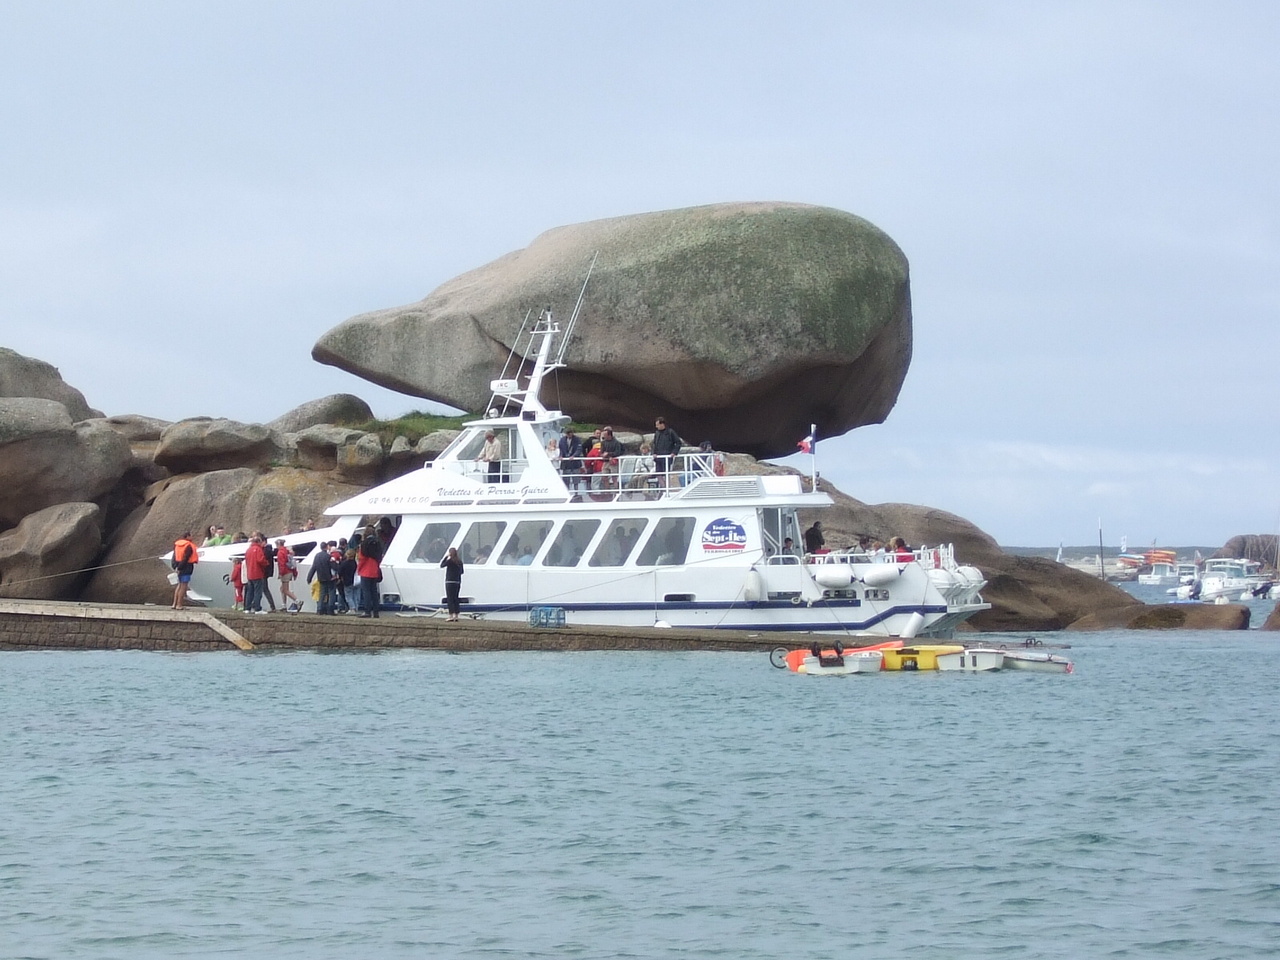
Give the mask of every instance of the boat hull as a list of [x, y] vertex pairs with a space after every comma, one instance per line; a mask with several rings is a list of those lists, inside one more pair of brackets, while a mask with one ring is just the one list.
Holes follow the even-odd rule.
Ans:
[[[812, 648], [805, 648], [788, 651], [785, 656], [785, 666], [793, 672], [803, 672], [803, 667], [807, 660], [812, 659]], [[842, 648], [843, 655], [857, 654], [867, 652], [876, 652], [903, 646], [903, 640], [892, 640], [873, 644], [860, 645], [852, 648]], [[820, 658], [825, 659], [834, 658], [838, 655], [834, 647], [820, 650]]]
[[970, 648], [957, 652], [937, 655], [937, 670], [945, 671], [981, 672], [998, 670], [1002, 668], [1005, 658], [1005, 651], [985, 648]]
[[1074, 669], [1073, 663], [1064, 657], [1058, 655], [1020, 651], [1005, 651], [1003, 665], [1004, 669], [1066, 674], [1072, 673]]
[[796, 672], [808, 675], [818, 676], [845, 675], [881, 672], [883, 652], [876, 650], [865, 650], [857, 652], [846, 652], [842, 656], [829, 658], [806, 656]]
[[938, 669], [938, 659], [940, 655], [959, 653], [966, 649], [961, 645], [937, 645], [925, 644], [882, 651], [883, 669], [889, 671], [929, 671]]

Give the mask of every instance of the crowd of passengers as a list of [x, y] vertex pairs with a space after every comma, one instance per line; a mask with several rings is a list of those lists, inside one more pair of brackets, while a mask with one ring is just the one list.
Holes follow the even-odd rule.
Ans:
[[[244, 553], [233, 555], [230, 581], [235, 593], [234, 609], [253, 613], [300, 612], [304, 602], [291, 589], [299, 575], [298, 562], [310, 558], [310, 567], [306, 579], [319, 614], [353, 613], [365, 617], [378, 617], [378, 585], [381, 581], [381, 560], [397, 529], [389, 517], [383, 517], [375, 524], [359, 528], [348, 538], [319, 542], [302, 553], [290, 548], [283, 537], [270, 538], [259, 530], [228, 535], [222, 525], [212, 525], [201, 547], [244, 543]], [[278, 605], [269, 583], [273, 578], [279, 580], [281, 596]], [[299, 532], [315, 530], [315, 519], [308, 519]], [[285, 527], [284, 536], [295, 532]]]
[[[559, 438], [548, 438], [545, 454], [556, 465], [570, 491], [578, 495], [627, 490], [649, 493], [678, 488], [700, 475], [723, 475], [726, 466], [723, 454], [715, 452], [710, 441], [702, 441], [696, 453], [680, 456], [686, 442], [661, 418], [657, 418], [652, 440], [641, 441], [636, 454], [630, 454], [611, 426], [602, 427], [581, 438], [572, 426], [566, 427]], [[510, 483], [509, 462], [504, 455], [502, 440], [496, 431], [486, 431], [483, 447], [475, 461], [485, 464], [487, 480], [492, 483]]]

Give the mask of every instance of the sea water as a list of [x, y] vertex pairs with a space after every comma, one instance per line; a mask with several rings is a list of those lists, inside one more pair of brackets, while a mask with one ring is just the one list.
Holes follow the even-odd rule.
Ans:
[[1069, 634], [1074, 675], [931, 673], [812, 678], [772, 668], [765, 653], [285, 654], [13, 653], [0, 655], [0, 958], [166, 958], [675, 957], [684, 958], [1259, 957], [1280, 955], [1280, 745], [1276, 732], [1277, 646], [1272, 634], [1247, 633]]

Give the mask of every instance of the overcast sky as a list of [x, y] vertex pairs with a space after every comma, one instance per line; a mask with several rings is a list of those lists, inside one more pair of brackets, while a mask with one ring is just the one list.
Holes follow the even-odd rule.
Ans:
[[886, 422], [820, 445], [819, 470], [859, 500], [922, 503], [961, 514], [1009, 546], [1096, 543], [1099, 518], [1109, 543], [1218, 544], [1237, 533], [1275, 532], [1280, 521], [1280, 214], [1280, 5], [1272, 2], [604, 3], [0, 2], [0, 344], [52, 363], [101, 410], [177, 419], [200, 414], [263, 422], [318, 395], [353, 391], [386, 417], [425, 405], [310, 360], [314, 340], [350, 315], [418, 300], [447, 279], [525, 245], [546, 228], [592, 219], [724, 201], [786, 200], [826, 205], [866, 217], [895, 239], [911, 261], [915, 354], [898, 403]]

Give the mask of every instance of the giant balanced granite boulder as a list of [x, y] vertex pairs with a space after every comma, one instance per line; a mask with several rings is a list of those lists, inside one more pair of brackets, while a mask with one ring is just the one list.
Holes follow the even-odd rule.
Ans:
[[645, 429], [662, 413], [688, 441], [712, 440], [719, 448], [766, 456], [788, 455], [814, 422], [826, 437], [884, 420], [896, 400], [911, 357], [911, 316], [907, 258], [888, 236], [862, 218], [833, 209], [790, 203], [737, 203], [706, 206], [595, 221], [549, 230], [526, 247], [445, 283], [419, 303], [356, 316], [326, 333], [313, 347], [313, 357], [395, 390], [472, 410], [483, 410], [525, 315], [551, 305], [563, 325], [569, 320], [593, 257], [598, 256], [562, 370], [545, 386], [543, 400], [581, 420]]

